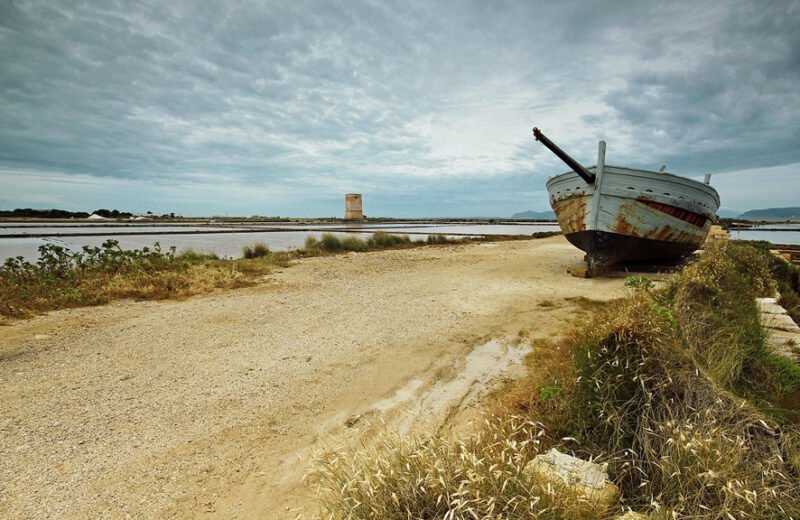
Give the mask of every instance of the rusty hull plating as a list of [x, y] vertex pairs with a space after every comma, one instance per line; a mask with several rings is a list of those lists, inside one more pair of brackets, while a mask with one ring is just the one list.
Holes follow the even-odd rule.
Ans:
[[603, 165], [603, 170], [594, 184], [588, 184], [573, 171], [551, 178], [547, 185], [552, 208], [567, 239], [574, 245], [587, 253], [589, 275], [601, 274], [608, 267], [619, 262], [672, 260], [690, 253], [700, 246], [707, 235], [719, 204], [719, 197], [714, 189], [702, 183], [670, 174]]
[[720, 204], [719, 195], [708, 183], [708, 175], [705, 183], [668, 173], [605, 165], [605, 142], [599, 142], [597, 166], [584, 168], [554, 144], [535, 128], [534, 136], [574, 170], [551, 178], [547, 183], [551, 206], [567, 239], [574, 245], [587, 253], [588, 272], [589, 276], [599, 274], [608, 267], [619, 262], [672, 260], [690, 253], [700, 247], [708, 233]]

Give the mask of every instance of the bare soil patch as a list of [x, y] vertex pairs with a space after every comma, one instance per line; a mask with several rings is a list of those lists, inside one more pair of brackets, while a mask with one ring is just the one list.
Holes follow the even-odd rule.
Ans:
[[403, 415], [379, 405], [406, 388], [415, 399], [440, 395], [442, 382], [453, 381], [465, 396], [475, 394], [476, 387], [461, 380], [465, 374], [477, 380], [495, 372], [475, 370], [469, 354], [492, 339], [513, 347], [533, 338], [560, 334], [581, 312], [576, 299], [606, 300], [623, 293], [623, 279], [578, 279], [566, 274], [566, 267], [580, 264], [582, 253], [558, 236], [548, 239], [397, 250], [305, 259], [271, 276], [259, 287], [220, 292], [176, 302], [124, 302], [102, 307], [59, 311], [0, 329], [0, 518], [291, 518], [312, 512], [313, 490], [300, 482], [311, 450], [320, 439], [352, 426], [367, 414]]

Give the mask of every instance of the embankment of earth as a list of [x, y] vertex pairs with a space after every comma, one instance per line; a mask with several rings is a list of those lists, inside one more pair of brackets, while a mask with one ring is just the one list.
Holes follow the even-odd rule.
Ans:
[[[800, 516], [800, 366], [770, 347], [755, 298], [773, 295], [778, 287], [795, 299], [797, 269], [762, 249], [746, 244], [729, 243], [713, 246], [658, 288], [642, 277], [629, 279], [630, 295], [592, 310], [579, 328], [562, 340], [538, 342], [529, 358], [527, 375], [504, 391], [473, 434], [453, 439], [450, 435], [403, 436], [387, 435], [365, 449], [343, 450], [321, 459], [317, 474], [323, 509], [334, 518], [609, 518], [633, 510], [655, 518], [796, 518]], [[610, 507], [574, 493], [574, 488], [524, 472], [529, 463], [552, 448], [605, 466], [611, 480], [621, 492], [621, 500]]]

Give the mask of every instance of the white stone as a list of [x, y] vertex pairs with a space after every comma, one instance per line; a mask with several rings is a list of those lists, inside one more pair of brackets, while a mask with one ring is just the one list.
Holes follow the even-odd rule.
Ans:
[[568, 494], [577, 497], [582, 497], [599, 509], [608, 509], [619, 501], [620, 492], [617, 486], [610, 482], [605, 467], [598, 464], [586, 461], [563, 453], [554, 448], [547, 453], [536, 456], [526, 467], [523, 472], [537, 480], [546, 480], [561, 488]]
[[630, 511], [622, 515], [614, 517], [614, 520], [650, 520], [650, 516], [636, 512]]

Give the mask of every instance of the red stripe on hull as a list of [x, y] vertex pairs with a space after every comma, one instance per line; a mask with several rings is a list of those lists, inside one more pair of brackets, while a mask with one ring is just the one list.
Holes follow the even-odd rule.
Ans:
[[697, 227], [703, 228], [708, 219], [706, 216], [670, 205], [665, 204], [641, 198], [636, 201], [658, 210], [664, 213], [684, 221]]

